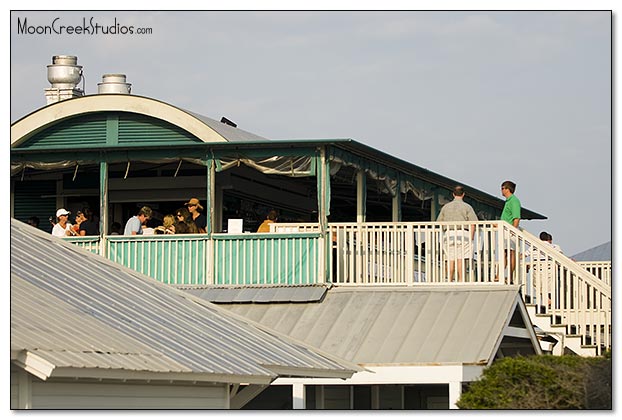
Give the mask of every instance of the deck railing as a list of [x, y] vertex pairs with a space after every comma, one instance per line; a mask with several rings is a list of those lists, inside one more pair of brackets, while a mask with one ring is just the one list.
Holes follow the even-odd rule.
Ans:
[[324, 265], [320, 258], [323, 254], [320, 250], [322, 239], [320, 233], [267, 234], [214, 234], [214, 283], [220, 285], [269, 284], [281, 284], [285, 285], [300, 284], [317, 284]]
[[611, 261], [579, 261], [578, 264], [582, 267], [590, 272], [595, 276], [600, 279], [606, 284], [610, 286], [611, 284]]
[[[273, 224], [271, 233], [191, 235], [118, 236], [67, 238], [78, 245], [168, 284], [256, 285], [267, 284], [331, 284], [366, 285], [375, 284], [414, 285], [421, 283], [463, 282], [474, 283], [505, 283], [518, 285], [526, 301], [535, 304], [539, 313], [551, 314], [553, 321], [568, 324], [571, 332], [585, 337], [583, 342], [603, 349], [611, 346], [611, 291], [609, 275], [604, 281], [596, 277], [593, 270], [604, 273], [607, 268], [579, 265], [531, 234], [499, 221], [488, 221], [468, 224], [442, 222], [330, 223], [327, 232], [321, 232], [318, 224]], [[467, 257], [448, 255], [453, 245]]]
[[99, 237], [70, 237], [66, 240], [95, 253], [103, 254], [111, 260], [168, 284], [205, 284], [228, 285], [273, 284], [314, 284], [323, 282], [324, 264], [322, 249], [323, 239], [319, 233], [293, 233], [291, 234], [214, 234], [211, 238], [207, 235], [188, 234], [182, 235], [147, 235], [131, 236], [117, 235], [105, 237], [103, 249]]

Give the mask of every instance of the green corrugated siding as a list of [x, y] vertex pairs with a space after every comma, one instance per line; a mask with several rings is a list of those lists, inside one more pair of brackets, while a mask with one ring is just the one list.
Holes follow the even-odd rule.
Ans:
[[16, 148], [21, 149], [66, 148], [74, 151], [82, 147], [126, 145], [152, 145], [160, 143], [194, 144], [203, 142], [200, 139], [175, 125], [159, 119], [133, 113], [101, 112], [98, 113], [69, 118], [53, 125], [35, 134]]
[[37, 133], [17, 147], [20, 149], [36, 149], [53, 147], [62, 148], [72, 148], [86, 146], [106, 145], [106, 114], [95, 114], [93, 115], [85, 115], [64, 120]]
[[54, 216], [56, 211], [56, 200], [54, 196], [56, 193], [56, 182], [49, 180], [47, 181], [15, 181], [14, 186], [14, 218], [21, 221], [26, 222], [31, 216], [37, 216], [40, 220], [40, 228], [45, 231], [51, 232], [52, 227], [48, 220], [50, 216]]
[[132, 144], [147, 144], [168, 143], [193, 144], [201, 141], [201, 140], [182, 129], [165, 121], [136, 114], [131, 114], [126, 113], [119, 114], [118, 143], [123, 145]]

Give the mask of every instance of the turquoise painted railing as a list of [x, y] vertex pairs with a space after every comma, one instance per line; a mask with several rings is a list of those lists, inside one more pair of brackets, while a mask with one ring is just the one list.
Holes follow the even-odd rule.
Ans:
[[214, 244], [214, 283], [218, 285], [268, 284], [313, 284], [323, 282], [318, 280], [321, 265], [320, 242], [321, 235], [317, 233], [297, 233], [279, 234], [272, 233], [268, 234], [242, 234], [238, 235], [224, 234], [213, 234]]
[[[207, 235], [170, 235], [106, 236], [105, 245], [107, 258], [167, 284], [207, 284], [230, 285], [273, 284], [310, 284], [323, 283], [322, 268], [324, 264], [320, 259], [324, 257], [320, 252], [321, 234], [315, 233], [260, 234], [253, 233], [236, 235], [226, 234], [214, 234], [211, 241]], [[101, 253], [100, 237], [68, 237], [66, 240], [95, 253]]]
[[75, 236], [71, 237], [62, 238], [78, 246], [96, 254], [100, 254], [100, 236]]
[[208, 261], [206, 252], [208, 239], [207, 235], [143, 235], [139, 236], [106, 236], [106, 256], [111, 260], [168, 284], [204, 284], [208, 283], [207, 274], [207, 267]]

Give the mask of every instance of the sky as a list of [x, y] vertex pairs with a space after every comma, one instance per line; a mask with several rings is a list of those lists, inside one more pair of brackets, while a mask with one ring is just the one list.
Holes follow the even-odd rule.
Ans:
[[[499, 187], [505, 179], [517, 183], [516, 195], [524, 207], [549, 217], [544, 221], [521, 221], [521, 226], [536, 235], [545, 229], [569, 256], [612, 240], [612, 15], [610, 11], [259, 11], [120, 11], [10, 12], [10, 122], [14, 121], [45, 105], [44, 89], [49, 87], [45, 70], [54, 55], [75, 55], [83, 68], [86, 94], [95, 94], [104, 73], [123, 73], [132, 85], [132, 94], [151, 97], [218, 120], [223, 116], [237, 123], [238, 127], [270, 139], [318, 139], [349, 138], [503, 199]], [[133, 26], [134, 34], [54, 34], [19, 33], [18, 22], [33, 31], [46, 26], [82, 26], [84, 22], [115, 27], [119, 33]]]

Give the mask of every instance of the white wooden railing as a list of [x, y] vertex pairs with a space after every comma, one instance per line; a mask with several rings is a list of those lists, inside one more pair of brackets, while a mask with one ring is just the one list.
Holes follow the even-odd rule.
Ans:
[[608, 285], [611, 286], [611, 261], [579, 261], [578, 264], [582, 267], [590, 272], [595, 276], [600, 279]]
[[[333, 284], [404, 284], [456, 282], [513, 284], [518, 285], [526, 302], [535, 304], [537, 313], [550, 314], [554, 323], [567, 325], [567, 333], [583, 336], [583, 344], [596, 346], [598, 352], [611, 346], [611, 288], [609, 283], [598, 278], [589, 270], [573, 261], [533, 235], [501, 221], [488, 221], [469, 224], [445, 222], [329, 223], [328, 239], [332, 241], [332, 252], [328, 255], [329, 279]], [[270, 228], [275, 232], [319, 232], [319, 224], [287, 224], [277, 223]], [[455, 271], [450, 275], [451, 261], [448, 257], [448, 246], [458, 236], [466, 239], [455, 243], [459, 249], [468, 252], [468, 258], [454, 258]]]

